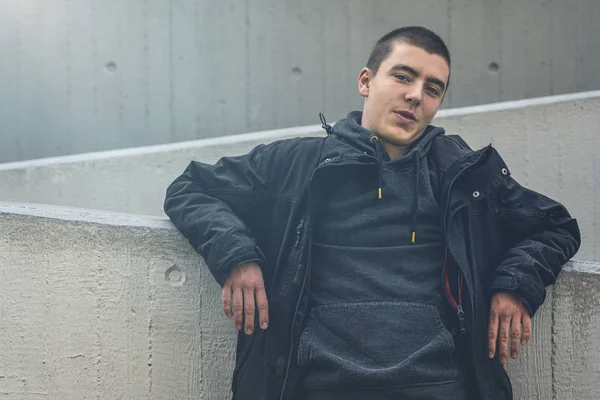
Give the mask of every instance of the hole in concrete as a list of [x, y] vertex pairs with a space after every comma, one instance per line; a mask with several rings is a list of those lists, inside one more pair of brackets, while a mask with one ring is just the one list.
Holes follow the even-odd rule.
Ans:
[[176, 265], [174, 265], [165, 271], [165, 279], [170, 285], [175, 286], [180, 286], [184, 284], [186, 278], [185, 273]]
[[292, 68], [292, 74], [297, 77], [300, 77], [302, 75], [302, 71], [301, 68], [296, 66]]
[[499, 65], [495, 62], [491, 62], [488, 67], [490, 72], [495, 73], [499, 70]]
[[117, 67], [116, 63], [111, 61], [112, 62], [108, 62], [105, 66], [106, 71], [110, 74], [114, 74], [116, 72], [117, 68]]

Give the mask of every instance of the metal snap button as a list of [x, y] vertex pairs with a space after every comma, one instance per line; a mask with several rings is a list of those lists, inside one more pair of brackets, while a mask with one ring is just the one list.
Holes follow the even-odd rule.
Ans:
[[502, 174], [506, 176], [508, 174], [508, 170], [506, 168], [502, 168], [502, 171], [501, 169]]
[[476, 198], [480, 197], [480, 193], [479, 191], [475, 191], [474, 193], [473, 191], [473, 197]]

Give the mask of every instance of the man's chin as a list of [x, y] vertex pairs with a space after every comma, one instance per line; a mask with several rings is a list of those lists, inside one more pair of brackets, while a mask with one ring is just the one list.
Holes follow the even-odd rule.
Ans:
[[416, 140], [417, 140], [420, 135], [417, 134], [413, 131], [409, 132], [404, 130], [396, 130], [391, 133], [386, 135], [385, 140], [396, 146], [401, 147], [408, 147]]

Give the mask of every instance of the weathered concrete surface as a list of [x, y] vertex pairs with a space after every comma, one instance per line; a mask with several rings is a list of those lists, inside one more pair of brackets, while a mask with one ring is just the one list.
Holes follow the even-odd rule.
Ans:
[[508, 370], [512, 382], [515, 400], [555, 400], [553, 393], [553, 347], [552, 334], [553, 312], [552, 301], [554, 288], [550, 288], [547, 292], [547, 297], [545, 303], [538, 311], [533, 320], [533, 331], [532, 338], [528, 345], [522, 348], [522, 353], [517, 361], [509, 361]]
[[[566, 96], [559, 96], [442, 111], [434, 123], [446, 128], [449, 133], [460, 133], [474, 149], [493, 142], [506, 160], [514, 177], [524, 185], [563, 202], [578, 219], [583, 233], [583, 245], [577, 257], [600, 262], [600, 136], [597, 132], [600, 125], [600, 91]], [[245, 153], [257, 144], [298, 136], [319, 136], [324, 134], [320, 126], [303, 127], [166, 145], [5, 164], [0, 164], [0, 201], [30, 202], [163, 216], [162, 205], [166, 188], [184, 169], [192, 159], [213, 163], [221, 156]]]
[[[166, 219], [43, 206], [0, 204], [0, 397], [7, 400], [76, 399], [228, 399], [234, 359], [235, 334], [231, 322], [220, 313], [220, 290], [201, 259]], [[600, 306], [600, 263], [572, 262], [567, 265], [545, 303], [534, 319], [534, 337], [519, 360], [510, 364], [509, 369], [517, 399], [594, 400], [600, 398], [600, 321], [597, 310]]]
[[584, 264], [579, 266], [576, 272], [565, 274], [556, 288], [553, 304], [554, 325], [552, 338], [554, 343], [552, 355], [555, 380], [554, 385], [555, 400], [580, 399], [600, 399], [600, 341], [596, 329], [600, 328], [600, 277], [597, 264]]
[[[172, 226], [164, 220], [64, 210], [31, 209], [0, 206], [0, 380], [0, 398], [9, 400], [58, 399], [64, 400], [87, 399], [228, 399], [234, 352], [235, 330], [219, 311], [219, 288], [205, 268], [202, 260]], [[11, 212], [23, 212], [30, 215], [19, 215]]]
[[537, 0], [521, 1], [469, 0], [330, 0], [326, 1], [236, 0], [156, 0], [134, 1], [112, 0], [0, 0], [0, 56], [2, 141], [0, 162], [4, 162], [172, 142], [316, 123], [321, 110], [333, 120], [342, 117], [348, 109], [359, 107], [361, 100], [357, 93], [357, 74], [365, 63], [372, 46], [380, 36], [400, 26], [422, 24], [436, 31], [447, 41], [453, 58], [452, 82], [445, 106], [454, 107], [600, 89], [600, 75], [596, 72], [600, 61], [600, 2], [596, 0]]

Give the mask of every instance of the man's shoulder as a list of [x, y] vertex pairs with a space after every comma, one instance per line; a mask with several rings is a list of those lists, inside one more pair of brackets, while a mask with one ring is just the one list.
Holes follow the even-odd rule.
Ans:
[[276, 165], [282, 164], [288, 164], [296, 160], [308, 161], [314, 159], [320, 155], [322, 147], [325, 141], [326, 137], [296, 137], [277, 140], [270, 143], [257, 146], [255, 150], [262, 147], [263, 151], [269, 154], [269, 160]]
[[473, 152], [473, 149], [466, 143], [462, 137], [456, 134], [445, 134], [437, 136], [432, 142], [430, 153], [434, 160], [437, 167], [440, 171], [445, 171], [459, 159]]
[[325, 141], [326, 137], [297, 137], [295, 138], [287, 138], [257, 145], [247, 154], [243, 156], [253, 166], [269, 171], [270, 177], [275, 178], [281, 176], [286, 177], [298, 170], [304, 171], [308, 168], [315, 167], [318, 163], [322, 148]]
[[432, 145], [442, 150], [446, 151], [450, 151], [459, 155], [464, 155], [473, 151], [473, 150], [460, 135], [456, 134], [444, 134], [442, 135], [438, 135], [433, 141]]
[[312, 150], [321, 146], [322, 146], [327, 136], [304, 136], [302, 137], [297, 137], [281, 139], [271, 142], [269, 146], [277, 147], [281, 149], [292, 151], [303, 151]]

